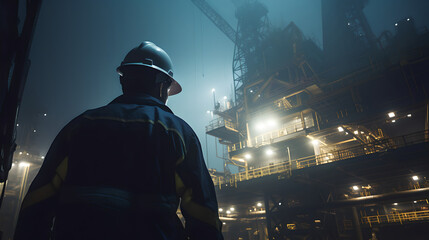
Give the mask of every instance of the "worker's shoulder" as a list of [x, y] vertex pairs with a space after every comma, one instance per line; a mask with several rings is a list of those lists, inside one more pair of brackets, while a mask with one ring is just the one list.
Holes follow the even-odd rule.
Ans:
[[177, 131], [186, 135], [195, 135], [195, 134], [191, 126], [184, 120], [172, 112], [169, 108], [164, 105], [149, 105], [133, 104], [113, 103], [98, 108], [87, 110], [78, 117], [91, 120], [104, 120], [131, 121], [136, 120], [134, 121], [146, 120], [155, 124], [159, 124], [167, 130]]
[[176, 115], [171, 113], [166, 115], [167, 118], [165, 118], [171, 120], [173, 125], [178, 126], [184, 131], [182, 132], [190, 133], [194, 133], [194, 132], [191, 126], [184, 120], [180, 117]]
[[156, 117], [158, 110], [156, 106], [146, 105], [131, 103], [113, 103], [115, 102], [103, 106], [92, 109], [87, 110], [78, 117], [85, 119], [94, 120], [107, 120], [127, 122], [128, 121], [152, 120]]

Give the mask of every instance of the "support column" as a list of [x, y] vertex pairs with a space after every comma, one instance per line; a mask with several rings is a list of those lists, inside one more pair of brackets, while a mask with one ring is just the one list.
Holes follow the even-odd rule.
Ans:
[[357, 211], [356, 207], [352, 207], [353, 219], [353, 223], [355, 228], [356, 234], [356, 239], [359, 240], [363, 240], [363, 238], [361, 228], [359, 216]]
[[273, 232], [271, 220], [271, 211], [269, 203], [269, 197], [267, 193], [265, 193], [264, 199], [266, 214], [266, 223], [268, 234], [268, 238], [269, 240], [273, 240]]

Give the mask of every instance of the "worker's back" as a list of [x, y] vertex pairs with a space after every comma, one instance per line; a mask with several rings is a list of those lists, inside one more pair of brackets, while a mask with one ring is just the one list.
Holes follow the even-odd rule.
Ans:
[[133, 103], [113, 103], [98, 109], [88, 111], [79, 117], [70, 136], [69, 162], [68, 166], [69, 172], [64, 185], [101, 186], [107, 186], [116, 187], [138, 193], [171, 195], [175, 195], [174, 174], [175, 166], [179, 157], [174, 144], [181, 144], [181, 142], [174, 143], [177, 134], [168, 130], [168, 128], [177, 129], [181, 124], [176, 116], [156, 106], [146, 104], [153, 102], [145, 100], [141, 104]]
[[[107, 106], [87, 111], [73, 120], [58, 134], [45, 157], [44, 163], [31, 185], [22, 205], [15, 236], [16, 239], [50, 239], [54, 234], [54, 239], [183, 239], [185, 234], [192, 239], [223, 239], [221, 232], [222, 224], [219, 219], [218, 208], [214, 186], [205, 164], [199, 140], [189, 125], [174, 115], [165, 104], [168, 97], [181, 92], [181, 87], [173, 77], [172, 64], [168, 55], [160, 48], [150, 42], [144, 42], [128, 53], [118, 70], [124, 95], [117, 98]], [[176, 214], [179, 203], [186, 223], [185, 231]]]
[[[57, 233], [61, 234], [61, 239], [85, 232], [84, 236], [91, 240], [91, 232], [95, 234], [103, 234], [107, 237], [115, 235], [144, 236], [161, 234], [175, 236], [179, 236], [180, 222], [175, 214], [178, 206], [178, 199], [175, 187], [175, 165], [182, 155], [183, 144], [180, 139], [184, 122], [157, 103], [155, 99], [147, 96], [138, 98], [122, 97], [104, 107], [88, 111], [76, 119], [71, 125], [73, 129], [70, 135], [69, 146], [68, 172], [60, 196], [60, 207], [56, 219]], [[175, 239], [170, 237], [165, 239]]]

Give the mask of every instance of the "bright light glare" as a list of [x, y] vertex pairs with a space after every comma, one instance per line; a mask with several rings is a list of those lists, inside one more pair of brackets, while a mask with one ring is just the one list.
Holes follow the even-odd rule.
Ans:
[[407, 117], [412, 117], [412, 114], [408, 114]]
[[418, 176], [414, 176], [411, 178], [415, 181], [419, 180], [419, 177]]
[[315, 139], [316, 140], [312, 140], [312, 144], [316, 146], [319, 145], [319, 141]]
[[224, 100], [227, 100], [227, 96], [224, 96]]
[[227, 209], [226, 213], [229, 214], [232, 212], [228, 210]]
[[252, 156], [249, 154], [245, 154], [245, 158], [247, 159], [251, 159]]
[[215, 92], [215, 89], [213, 87], [212, 92]]
[[392, 118], [396, 116], [394, 112], [389, 112], [388, 115], [391, 119]]
[[357, 191], [358, 189], [359, 191], [359, 187], [357, 186], [353, 186], [353, 190]]
[[395, 23], [395, 26], [398, 26], [398, 23]]
[[393, 205], [397, 206], [399, 204], [397, 203], [393, 203]]
[[395, 123], [396, 121], [397, 120], [392, 120], [392, 123]]
[[270, 127], [274, 127], [278, 124], [277, 123], [274, 119], [270, 119], [267, 121], [267, 125]]
[[45, 118], [47, 115], [45, 112], [44, 114]]
[[262, 207], [262, 203], [257, 203], [257, 207]]
[[265, 128], [265, 124], [263, 123], [258, 123], [256, 126], [257, 130], [264, 130]]
[[36, 130], [33, 130], [34, 133], [36, 133]]
[[414, 203], [417, 203], [417, 201], [414, 201]]
[[20, 152], [19, 151], [19, 155], [22, 155], [24, 153]]
[[341, 126], [339, 128], [338, 126], [338, 131], [341, 132], [345, 131], [344, 130]]
[[271, 156], [275, 153], [274, 152], [272, 149], [268, 149], [267, 151], [266, 149], [266, 155]]
[[30, 163], [24, 162], [20, 162], [19, 165], [19, 167], [29, 167], [30, 165]]
[[360, 133], [356, 130], [357, 131], [354, 131], [355, 136], [356, 135]]
[[41, 156], [41, 159], [45, 159], [45, 156]]
[[236, 208], [232, 207], [230, 209], [231, 213], [233, 211], [235, 211], [235, 209]]
[[221, 208], [219, 208], [219, 212], [223, 212], [223, 209]]
[[238, 159], [239, 162], [245, 162], [245, 160], [243, 159]]

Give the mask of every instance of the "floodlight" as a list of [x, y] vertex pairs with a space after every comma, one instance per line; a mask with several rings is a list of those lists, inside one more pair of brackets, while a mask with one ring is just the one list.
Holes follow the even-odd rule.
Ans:
[[26, 162], [20, 162], [19, 165], [19, 167], [29, 167], [30, 165], [30, 163]]

